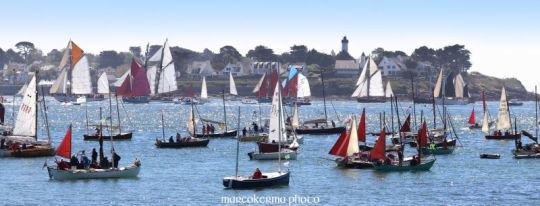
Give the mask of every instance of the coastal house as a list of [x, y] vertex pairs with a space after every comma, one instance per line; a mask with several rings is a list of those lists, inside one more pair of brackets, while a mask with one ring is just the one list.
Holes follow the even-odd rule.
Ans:
[[188, 76], [192, 77], [215, 76], [217, 73], [212, 66], [210, 61], [208, 60], [204, 61], [194, 61], [190, 64], [188, 66], [187, 70]]
[[252, 70], [251, 73], [255, 75], [263, 75], [263, 74], [271, 71], [277, 69], [282, 70], [282, 66], [280, 62], [253, 62], [252, 66]]
[[400, 56], [394, 57], [388, 57], [384, 56], [380, 62], [379, 61], [378, 67], [381, 71], [383, 76], [390, 77], [396, 77], [400, 75], [400, 72], [406, 69], [406, 67], [404, 63], [404, 58]]
[[335, 63], [335, 75], [341, 76], [358, 75], [360, 71], [360, 63], [356, 60], [336, 60]]
[[244, 62], [229, 63], [226, 65], [222, 71], [222, 74], [226, 77], [228, 77], [230, 72], [233, 76], [245, 76], [250, 74], [252, 69], [251, 68], [251, 63], [247, 61], [242, 61]]

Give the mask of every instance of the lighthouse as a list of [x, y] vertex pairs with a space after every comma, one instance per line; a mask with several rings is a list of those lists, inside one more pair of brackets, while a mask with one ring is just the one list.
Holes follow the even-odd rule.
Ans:
[[347, 36], [344, 36], [341, 42], [342, 44], [342, 52], [347, 52], [348, 54], [348, 42], [349, 42], [347, 38], [345, 37]]

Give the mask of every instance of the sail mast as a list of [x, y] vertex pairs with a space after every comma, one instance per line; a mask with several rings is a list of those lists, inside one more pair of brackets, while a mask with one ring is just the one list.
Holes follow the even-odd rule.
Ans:
[[278, 172], [281, 173], [281, 147], [282, 129], [282, 121], [283, 121], [281, 117], [282, 117], [282, 104], [281, 87], [278, 80], [278, 82], [275, 89], [279, 90], [278, 91], [278, 101], [279, 99], [278, 106], [278, 127], [279, 133], [278, 140]]
[[161, 112], [161, 116], [162, 130], [162, 139], [166, 138], [165, 137], [165, 131], [164, 126], [165, 128], [164, 122], [164, 118], [163, 109]]
[[34, 137], [37, 142], [37, 138], [38, 134], [37, 132], [38, 118], [38, 111], [37, 113], [38, 107], [38, 97], [37, 84], [39, 81], [39, 70], [36, 70], [35, 77], [36, 75], [36, 84], [34, 90], [35, 88], [35, 96], [34, 94], [35, 102], [35, 116], [37, 116], [33, 119], [35, 119], [34, 124], [34, 132], [35, 136]]
[[222, 92], [223, 108], [224, 115], [225, 131], [226, 132], [228, 131], [227, 122], [226, 108], [225, 101], [225, 91], [223, 88]]
[[[192, 117], [190, 121], [192, 121], [193, 125], [193, 136], [196, 137], [196, 132], [195, 134], [196, 130], [195, 118], [194, 109], [194, 104], [192, 100], [191, 103], [191, 117]], [[203, 126], [204, 128], [204, 124], [203, 122]]]
[[321, 67], [321, 79], [322, 87], [323, 95], [324, 111], [326, 123], [328, 123], [327, 111], [326, 107], [326, 103], [325, 90], [324, 77], [323, 73], [324, 73], [323, 69]]
[[537, 139], [538, 142], [538, 100], [537, 87], [535, 84], [535, 125], [534, 123], [535, 127], [535, 136]]
[[161, 53], [161, 57], [159, 63], [157, 71], [156, 69], [156, 73], [155, 89], [155, 94], [158, 95], [159, 88], [159, 84], [162, 70], [163, 70], [163, 60], [165, 49], [165, 47], [167, 43], [168, 39], [167, 38], [164, 44], [161, 49], [162, 49]]
[[[48, 122], [47, 108], [45, 98], [43, 86], [41, 86], [42, 99], [43, 105], [44, 117], [45, 123], [48, 139], [48, 144], [51, 144], [51, 139], [50, 130]], [[36, 134], [37, 136], [37, 131]]]
[[[119, 96], [115, 96], [116, 102], [117, 115], [118, 119], [118, 124], [119, 134], [123, 133], [122, 132], [121, 127], [121, 122], [120, 115], [119, 106], [118, 99], [117, 97]], [[111, 134], [111, 138], [112, 140], [112, 136]], [[112, 129], [112, 124], [111, 127]]]
[[[235, 173], [235, 177], [238, 177], [239, 158], [239, 150], [240, 134], [241, 133], [237, 132], [237, 137], [236, 154], [236, 164]], [[241, 130], [240, 129], [240, 106], [238, 106], [238, 116], [237, 131]]]

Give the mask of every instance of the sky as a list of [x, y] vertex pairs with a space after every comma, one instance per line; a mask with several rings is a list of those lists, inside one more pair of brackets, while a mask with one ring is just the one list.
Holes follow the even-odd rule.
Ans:
[[401, 1], [389, 0], [332, 0], [198, 0], [194, 1], [138, 0], [47, 1], [37, 0], [20, 0], [14, 1], [2, 0], [0, 4], [3, 19], [0, 28], [0, 49], [13, 48], [18, 41], [30, 41], [45, 52], [66, 46], [70, 38], [87, 52], [96, 53], [103, 50], [128, 51], [129, 46], [143, 46], [147, 44], [162, 44], [167, 37], [171, 45], [182, 47], [201, 52], [205, 47], [215, 52], [225, 45], [232, 45], [243, 54], [258, 45], [264, 45], [273, 49], [277, 53], [288, 52], [291, 45], [300, 44], [328, 53], [341, 50], [341, 39], [345, 34], [349, 40], [349, 54], [358, 58], [362, 52], [368, 53], [379, 46], [387, 50], [400, 50], [410, 54], [414, 49], [424, 45], [433, 48], [440, 48], [448, 45], [461, 44], [471, 51], [472, 71], [505, 78], [515, 77], [522, 81], [528, 90], [532, 91], [538, 82], [540, 64], [536, 66], [540, 45], [540, 1], [530, 0], [507, 1], [491, 0], [405, 0]]

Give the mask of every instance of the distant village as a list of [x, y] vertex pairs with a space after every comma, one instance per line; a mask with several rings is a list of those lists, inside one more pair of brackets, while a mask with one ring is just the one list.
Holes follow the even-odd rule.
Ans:
[[[310, 78], [317, 78], [323, 71], [328, 78], [356, 79], [366, 63], [367, 57], [370, 56], [375, 60], [384, 80], [407, 80], [419, 78], [433, 83], [440, 68], [445, 68], [448, 74], [466, 73], [471, 66], [470, 60], [470, 52], [462, 45], [453, 45], [438, 49], [429, 48], [425, 46], [417, 48], [409, 55], [402, 51], [388, 51], [381, 48], [377, 48], [367, 54], [363, 53], [356, 57], [349, 53], [349, 46], [361, 47], [356, 44], [350, 44], [348, 39], [345, 35], [341, 40], [341, 48], [337, 54], [333, 51], [329, 54], [319, 52], [315, 49], [309, 49], [303, 45], [295, 45], [291, 47], [291, 51], [275, 55], [273, 50], [265, 46], [257, 46], [245, 55], [241, 55], [233, 46], [223, 46], [217, 54], [207, 49], [200, 53], [179, 47], [170, 47], [176, 69], [175, 74], [177, 79], [194, 80], [201, 79], [203, 76], [210, 80], [226, 79], [230, 72], [234, 77], [247, 78], [257, 78], [271, 70], [278, 69], [284, 74], [290, 67], [295, 67], [306, 76]], [[0, 85], [3, 85], [3, 93], [12, 93], [25, 83], [34, 72], [39, 69], [41, 80], [38, 85], [51, 86], [59, 73], [59, 66], [63, 53], [63, 49], [54, 49], [46, 54], [31, 42], [19, 42], [15, 47], [4, 50], [0, 48]], [[118, 87], [122, 82], [118, 80], [130, 69], [130, 61], [134, 58], [144, 65], [147, 58], [152, 56], [161, 45], [149, 45], [145, 48], [137, 47], [130, 47], [129, 52], [103, 51], [98, 54], [84, 53], [88, 56], [93, 81], [105, 71], [111, 86]], [[180, 80], [178, 84], [183, 84]]]

